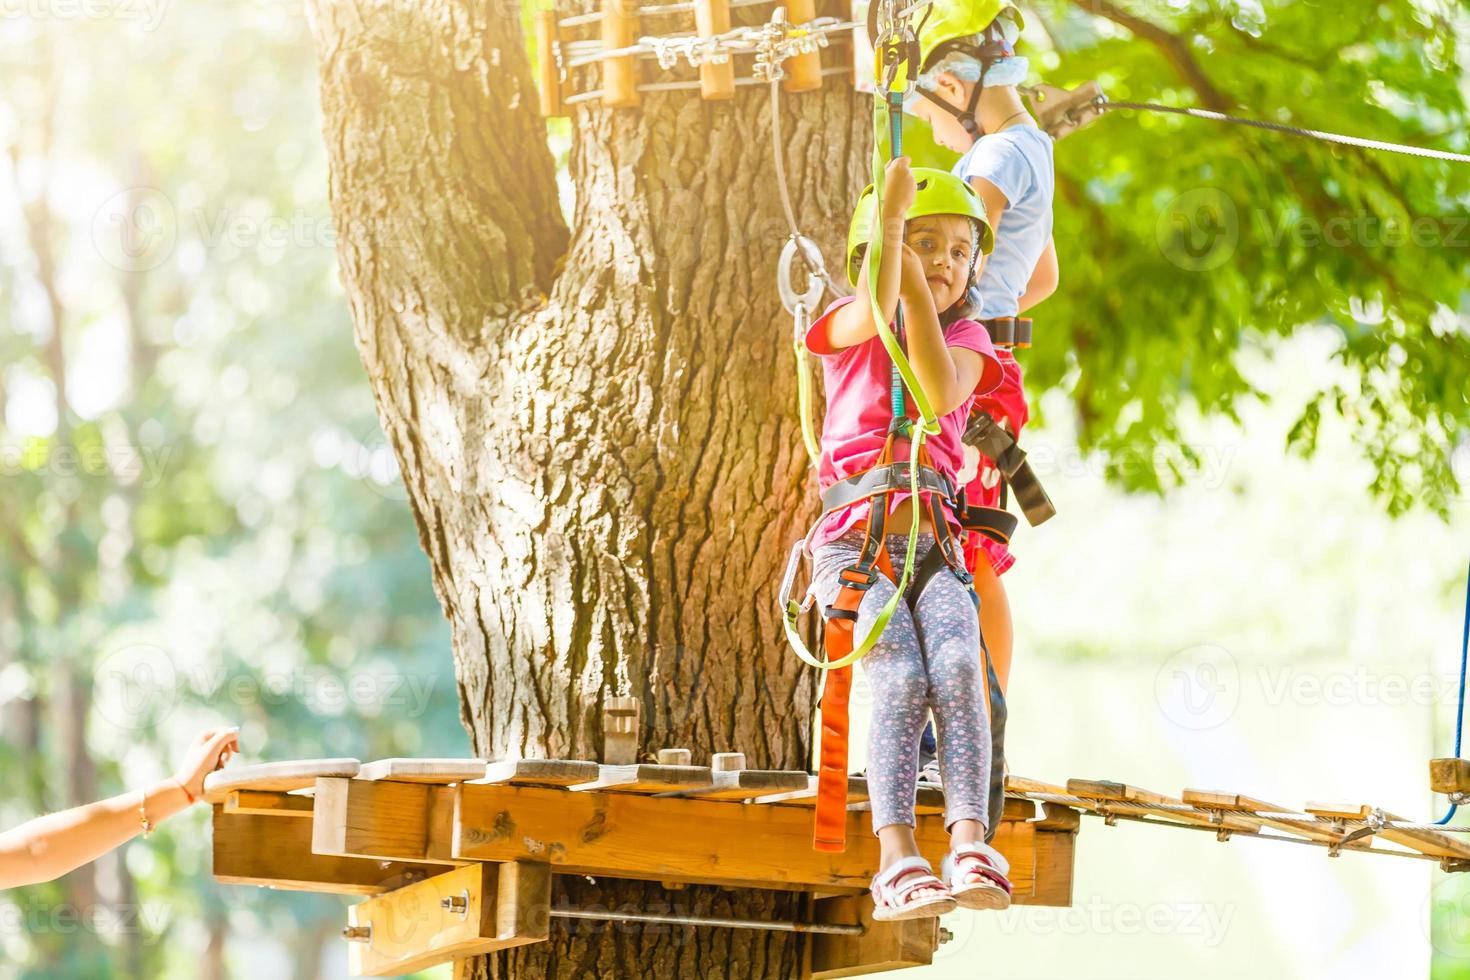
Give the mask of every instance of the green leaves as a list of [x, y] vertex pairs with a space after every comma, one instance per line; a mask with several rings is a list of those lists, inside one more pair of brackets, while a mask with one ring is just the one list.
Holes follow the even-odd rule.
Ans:
[[[1057, 239], [1062, 271], [1060, 291], [1036, 311], [1038, 343], [1028, 354], [1028, 377], [1037, 386], [1060, 385], [1076, 399], [1084, 446], [1139, 457], [1179, 443], [1171, 417], [1184, 400], [1230, 415], [1239, 399], [1265, 397], [1234, 367], [1239, 350], [1306, 328], [1333, 330], [1340, 335], [1339, 359], [1372, 395], [1322, 391], [1306, 412], [1339, 405], [1361, 425], [1361, 446], [1380, 474], [1371, 487], [1396, 512], [1416, 502], [1439, 512], [1458, 490], [1448, 454], [1470, 431], [1470, 340], [1465, 330], [1467, 271], [1470, 266], [1470, 167], [1331, 146], [1291, 136], [1171, 116], [1117, 110], [1057, 146]], [[1466, 108], [1449, 9], [1426, 12], [1411, 3], [1379, 3], [1365, 16], [1341, 16], [1315, 3], [1154, 5], [1119, 16], [1112, 6], [1080, 2], [1038, 4], [1047, 29], [1027, 34], [1026, 43], [1054, 46], [1055, 64], [1045, 80], [1066, 86], [1096, 76], [1112, 98], [1196, 106], [1222, 96], [1236, 114], [1346, 134], [1465, 151]], [[1161, 490], [1177, 482], [1168, 466], [1148, 474], [1127, 466], [1117, 474], [1130, 487]], [[1293, 445], [1309, 451], [1318, 416], [1305, 414], [1293, 430]]]

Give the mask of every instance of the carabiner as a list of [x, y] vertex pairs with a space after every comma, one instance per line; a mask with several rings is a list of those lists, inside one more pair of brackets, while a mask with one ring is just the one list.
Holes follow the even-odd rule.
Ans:
[[[816, 243], [804, 236], [791, 235], [781, 251], [777, 272], [777, 285], [782, 304], [789, 315], [797, 316], [799, 307], [809, 315], [815, 311], [823, 296], [825, 289], [823, 281], [814, 270], [824, 270], [824, 260]], [[806, 291], [797, 294], [793, 281], [793, 263], [799, 250], [808, 268]]]

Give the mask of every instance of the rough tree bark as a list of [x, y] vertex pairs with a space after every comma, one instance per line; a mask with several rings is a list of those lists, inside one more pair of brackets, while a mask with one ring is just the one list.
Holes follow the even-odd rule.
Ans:
[[[322, 101], [341, 268], [359, 346], [452, 630], [463, 721], [480, 756], [597, 757], [601, 747], [600, 707], [608, 696], [634, 694], [643, 704], [642, 749], [743, 750], [751, 766], [807, 768], [815, 682], [783, 645], [773, 595], [787, 549], [813, 515], [813, 498], [796, 424], [788, 323], [774, 292], [775, 258], [786, 232], [770, 156], [770, 101], [766, 87], [744, 88], [732, 103], [702, 103], [694, 92], [649, 94], [640, 110], [576, 109], [570, 165], [578, 204], [572, 228], [565, 227], [515, 3], [462, 0], [315, 0], [309, 5], [321, 63]], [[783, 933], [618, 927], [569, 929], [554, 923], [551, 941], [484, 959], [470, 973], [498, 977], [787, 977], [799, 973], [804, 939]], [[828, 245], [838, 243], [850, 202], [865, 181], [867, 103], [839, 76], [819, 92], [783, 99], [787, 158], [800, 221]], [[695, 888], [667, 893], [655, 884], [559, 878], [554, 902], [771, 918], [802, 916], [801, 898], [788, 894]], [[644, 21], [645, 32], [690, 30], [689, 14]], [[562, 2], [563, 15], [590, 9]]]

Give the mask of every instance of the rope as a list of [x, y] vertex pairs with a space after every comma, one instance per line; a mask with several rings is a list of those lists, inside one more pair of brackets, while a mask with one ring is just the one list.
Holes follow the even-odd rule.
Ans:
[[[797, 241], [807, 240], [800, 230], [793, 207], [784, 159], [780, 104], [780, 80], [773, 77], [770, 82], [771, 107], [772, 148], [780, 198], [791, 234]], [[830, 292], [837, 297], [851, 295], [849, 291], [835, 283], [826, 268], [820, 252], [815, 249], [815, 256], [804, 250], [803, 255], [810, 263], [815, 259], [816, 265], [814, 271], [822, 280]], [[824, 70], [822, 74], [845, 72], [849, 69], [845, 68]]]
[[1459, 163], [1470, 163], [1470, 154], [1449, 152], [1296, 127], [1285, 124], [1242, 118], [1208, 110], [1167, 106], [1157, 104], [1110, 100], [1102, 103], [1101, 108], [1106, 110], [1127, 109], [1172, 114], [1245, 126], [1310, 138], [1326, 142], [1366, 149], [1398, 153], [1423, 158]]
[[[1454, 747], [1454, 757], [1462, 758], [1462, 742], [1466, 695], [1467, 657], [1470, 657], [1470, 570], [1467, 570], [1467, 582], [1465, 607], [1462, 630], [1462, 650], [1459, 691], [1456, 718], [1456, 731]], [[1446, 824], [1456, 813], [1459, 804], [1452, 802], [1447, 813], [1435, 826]]]

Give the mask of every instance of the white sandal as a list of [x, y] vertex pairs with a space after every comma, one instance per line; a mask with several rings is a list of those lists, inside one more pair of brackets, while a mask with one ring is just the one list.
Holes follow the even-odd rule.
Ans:
[[[942, 863], [942, 879], [961, 908], [981, 910], [996, 910], [1008, 908], [1011, 904], [1012, 886], [1007, 877], [1009, 866], [1007, 859], [998, 851], [986, 844], [976, 842], [957, 846], [947, 853]], [[981, 881], [966, 881], [972, 875], [980, 875]]]
[[[920, 855], [900, 859], [875, 876], [870, 888], [874, 903], [873, 920], [887, 921], [939, 916], [954, 910], [958, 906], [942, 881], [933, 874], [931, 865]], [[910, 899], [914, 892], [921, 887], [944, 889], [944, 893]]]

